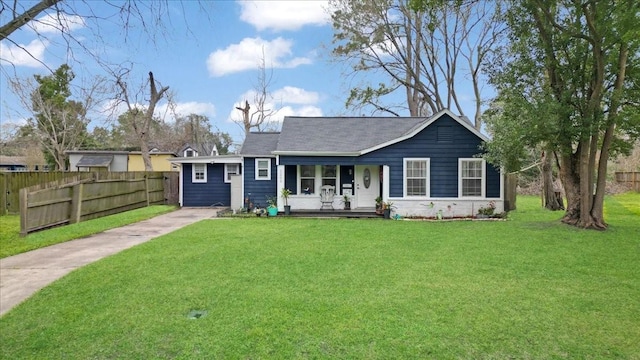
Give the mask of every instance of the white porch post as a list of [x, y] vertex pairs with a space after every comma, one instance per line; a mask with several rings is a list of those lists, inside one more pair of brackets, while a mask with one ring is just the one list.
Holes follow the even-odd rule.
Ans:
[[277, 201], [278, 211], [284, 211], [284, 201], [281, 196], [281, 191], [285, 186], [285, 166], [283, 165], [277, 165], [277, 192], [276, 197], [277, 195]]
[[182, 207], [184, 206], [183, 198], [184, 192], [183, 186], [184, 164], [178, 164], [180, 165], [179, 176], [179, 206]]
[[389, 183], [390, 175], [389, 176], [390, 169], [388, 165], [383, 165], [383, 182], [382, 195], [383, 201], [388, 201], [390, 193], [389, 187]]

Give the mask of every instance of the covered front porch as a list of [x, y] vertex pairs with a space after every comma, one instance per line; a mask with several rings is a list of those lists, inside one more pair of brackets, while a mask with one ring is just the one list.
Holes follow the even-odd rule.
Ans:
[[[382, 165], [370, 165], [342, 164], [334, 165], [324, 164], [312, 165], [303, 164], [299, 165], [277, 165], [277, 203], [279, 212], [283, 212], [285, 203], [289, 205], [293, 212], [311, 213], [320, 211], [320, 214], [326, 214], [333, 213], [347, 216], [360, 213], [370, 213], [375, 215], [376, 199], [384, 199], [389, 197], [388, 180], [389, 167]], [[331, 186], [333, 190], [333, 196], [328, 199], [322, 193], [322, 187]], [[288, 189], [292, 192], [285, 201], [282, 195], [282, 189]], [[349, 207], [345, 206], [348, 201]]]

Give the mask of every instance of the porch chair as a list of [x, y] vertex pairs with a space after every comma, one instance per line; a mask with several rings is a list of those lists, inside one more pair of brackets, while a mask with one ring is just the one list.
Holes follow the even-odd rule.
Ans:
[[335, 187], [330, 185], [325, 185], [321, 187], [320, 192], [320, 196], [321, 206], [320, 210], [324, 210], [325, 206], [329, 206], [332, 210], [334, 209], [333, 205], [333, 201], [335, 194]]

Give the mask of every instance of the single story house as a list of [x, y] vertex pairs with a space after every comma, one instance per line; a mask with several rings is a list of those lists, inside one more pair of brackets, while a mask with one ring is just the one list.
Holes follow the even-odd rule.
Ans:
[[[140, 151], [122, 151], [100, 150], [70, 150], [65, 152], [69, 158], [69, 171], [102, 171], [117, 172], [140, 171], [145, 171], [144, 162]], [[172, 152], [165, 152], [152, 149], [149, 153], [153, 171], [171, 171], [178, 170], [168, 160], [177, 156]]]
[[444, 216], [468, 216], [476, 214], [478, 209], [493, 204], [497, 213], [504, 210], [504, 177], [500, 169], [495, 168], [478, 155], [482, 153], [481, 144], [489, 139], [473, 127], [469, 121], [444, 110], [430, 117], [285, 117], [280, 132], [258, 132], [248, 134], [238, 155], [187, 157], [176, 158], [169, 161], [180, 165], [180, 205], [185, 206], [229, 206], [233, 208], [265, 206], [267, 197], [277, 197], [279, 210], [283, 210], [283, 199], [279, 196], [283, 187], [293, 192], [288, 201], [292, 209], [321, 209], [320, 191], [323, 186], [330, 185], [335, 189], [334, 208], [341, 208], [344, 194], [350, 198], [352, 209], [373, 211], [378, 197], [392, 203], [395, 213], [408, 216], [435, 216], [439, 211]]

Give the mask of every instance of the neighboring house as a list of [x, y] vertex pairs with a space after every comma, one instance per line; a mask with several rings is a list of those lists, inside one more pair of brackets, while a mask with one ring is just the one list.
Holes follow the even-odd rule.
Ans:
[[99, 171], [122, 172], [128, 171], [128, 151], [84, 150], [70, 150], [65, 152], [69, 157], [69, 171], [79, 171], [83, 172], [90, 171]]
[[[385, 202], [392, 202], [397, 214], [415, 216], [434, 216], [441, 210], [444, 216], [468, 216], [477, 213], [477, 209], [494, 201], [497, 213], [503, 211], [503, 173], [478, 156], [482, 152], [480, 145], [489, 139], [475, 129], [471, 123], [445, 110], [429, 118], [419, 117], [402, 118], [398, 117], [317, 117], [284, 117], [281, 133], [252, 133], [247, 136], [239, 154], [234, 156], [210, 156], [191, 158], [184, 157], [171, 160], [181, 165], [181, 205], [188, 206], [226, 205], [234, 208], [254, 204], [266, 205], [266, 197], [277, 196], [283, 187], [292, 191], [289, 201], [292, 209], [317, 209], [321, 208], [320, 189], [323, 185], [335, 186], [334, 208], [341, 208], [342, 195], [350, 196], [352, 209], [371, 210], [375, 209], [375, 199], [380, 196]], [[236, 177], [227, 175], [231, 166], [243, 175]], [[283, 208], [282, 199], [278, 198], [279, 209]], [[240, 189], [239, 193], [231, 190], [233, 186]]]
[[[163, 152], [156, 149], [152, 149], [149, 153], [152, 167], [153, 171], [160, 171], [165, 172], [172, 171], [176, 171], [179, 169], [173, 165], [168, 161], [176, 157], [176, 154], [172, 152]], [[145, 171], [145, 167], [141, 152], [137, 151], [133, 152], [128, 152], [128, 171]]]
[[[145, 171], [144, 163], [140, 151], [119, 151], [97, 150], [71, 150], [65, 152], [69, 157], [69, 171], [103, 171], [116, 172], [139, 171]], [[151, 151], [150, 154], [153, 171], [170, 171], [179, 169], [172, 169], [172, 165], [168, 160], [175, 157], [175, 153], [170, 152]]]
[[48, 165], [43, 163], [41, 159], [40, 161], [34, 159], [27, 156], [12, 156], [0, 155], [0, 171], [18, 172], [35, 171], [49, 171]]
[[186, 144], [178, 151], [179, 157], [188, 157], [211, 156], [215, 156], [219, 155], [217, 147], [215, 143], [207, 143], [203, 144]]

